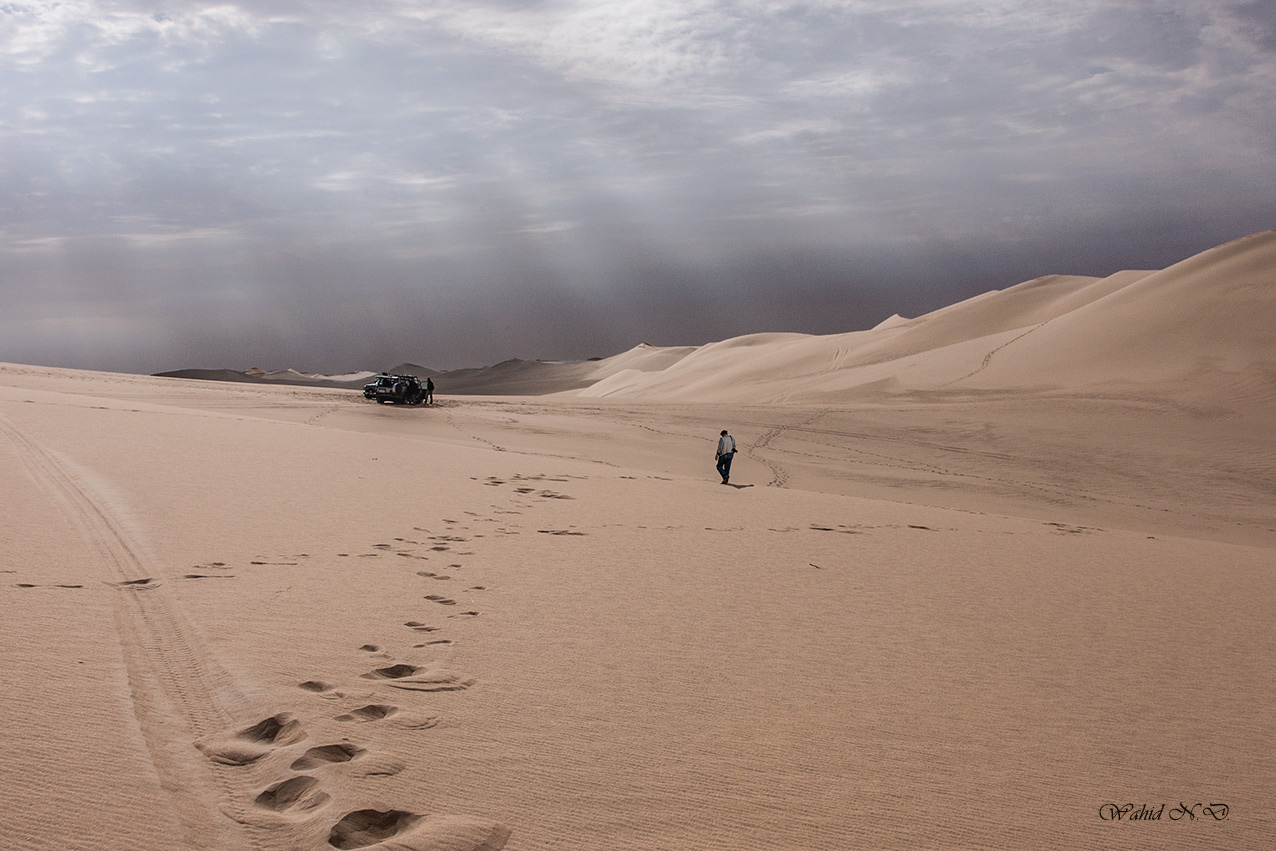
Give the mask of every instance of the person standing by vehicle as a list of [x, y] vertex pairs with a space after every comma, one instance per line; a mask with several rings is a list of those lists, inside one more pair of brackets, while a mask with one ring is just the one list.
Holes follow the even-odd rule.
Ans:
[[728, 484], [731, 464], [733, 457], [737, 450], [734, 438], [724, 429], [721, 434], [716, 453], [717, 470], [722, 477], [722, 484]]
[[433, 404], [434, 398], [434, 384], [431, 378], [427, 376], [425, 383], [425, 404]]

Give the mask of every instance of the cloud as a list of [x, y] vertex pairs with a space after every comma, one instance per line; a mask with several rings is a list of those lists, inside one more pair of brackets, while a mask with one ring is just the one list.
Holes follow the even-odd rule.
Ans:
[[[1270, 224], [1270, 198], [1276, 190], [1276, 39], [1264, 5], [1250, 2], [975, 0], [681, 0], [516, 0], [210, 3], [14, 2], [0, 7], [0, 307], [10, 318], [0, 357], [19, 360], [57, 349], [17, 327], [58, 316], [77, 363], [142, 369], [160, 351], [166, 366], [183, 366], [171, 340], [207, 340], [190, 358], [209, 356], [219, 339], [247, 346], [275, 365], [345, 369], [343, 359], [374, 356], [363, 334], [374, 328], [380, 350], [418, 345], [411, 321], [382, 319], [370, 305], [391, 303], [403, 318], [426, 312], [439, 348], [412, 355], [442, 366], [482, 354], [558, 357], [662, 338], [695, 343], [740, 330], [830, 330], [829, 321], [875, 324], [877, 307], [909, 315], [1022, 273], [1095, 272], [1174, 259]], [[88, 335], [82, 316], [146, 317], [138, 334]], [[486, 317], [508, 317], [516, 332], [453, 331]], [[969, 262], [958, 276], [940, 259], [981, 253], [1002, 263]], [[730, 301], [730, 323], [708, 307]], [[839, 298], [863, 310], [830, 311]]]

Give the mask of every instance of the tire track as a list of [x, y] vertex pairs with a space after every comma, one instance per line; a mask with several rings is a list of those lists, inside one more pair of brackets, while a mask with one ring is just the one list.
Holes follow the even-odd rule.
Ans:
[[451, 410], [446, 410], [443, 417], [445, 424], [454, 429], [466, 437], [482, 444], [495, 451], [506, 451], [505, 447], [464, 428], [458, 423], [456, 414]]
[[[134, 713], [151, 761], [182, 827], [184, 843], [189, 848], [263, 848], [261, 836], [247, 836], [241, 826], [247, 818], [242, 802], [247, 791], [225, 768], [201, 760], [193, 742], [230, 727], [246, 701], [235, 693], [230, 677], [206, 655], [195, 632], [148, 564], [148, 559], [103, 495], [72, 462], [43, 447], [0, 415], [0, 432], [12, 443], [28, 472], [60, 507], [68, 520], [99, 558], [117, 592], [113, 599], [117, 634], [126, 666]], [[220, 798], [222, 811], [216, 811], [209, 803]]]

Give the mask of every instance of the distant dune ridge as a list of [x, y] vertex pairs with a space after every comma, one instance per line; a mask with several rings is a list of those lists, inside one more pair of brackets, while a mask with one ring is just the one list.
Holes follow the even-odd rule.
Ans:
[[[753, 334], [695, 347], [656, 347], [644, 344], [612, 357], [582, 362], [506, 361], [493, 366], [441, 372], [405, 362], [388, 371], [434, 377], [442, 394], [527, 395], [570, 393], [584, 397], [729, 402], [835, 402], [877, 394], [925, 391], [1050, 390], [1185, 383], [1218, 383], [1257, 402], [1276, 398], [1276, 231], [1268, 231], [1226, 243], [1160, 271], [1123, 271], [1104, 278], [1051, 275], [980, 295], [913, 319], [893, 315], [869, 330], [822, 336], [788, 333]], [[334, 376], [254, 369], [242, 373], [229, 370], [185, 370], [161, 374], [174, 377], [359, 388], [374, 372]]]

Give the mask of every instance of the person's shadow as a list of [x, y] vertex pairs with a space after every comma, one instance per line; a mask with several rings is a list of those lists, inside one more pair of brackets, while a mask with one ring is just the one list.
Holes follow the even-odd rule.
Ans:
[[727, 483], [727, 486], [738, 489], [749, 488], [755, 486], [752, 484], [737, 484]]

